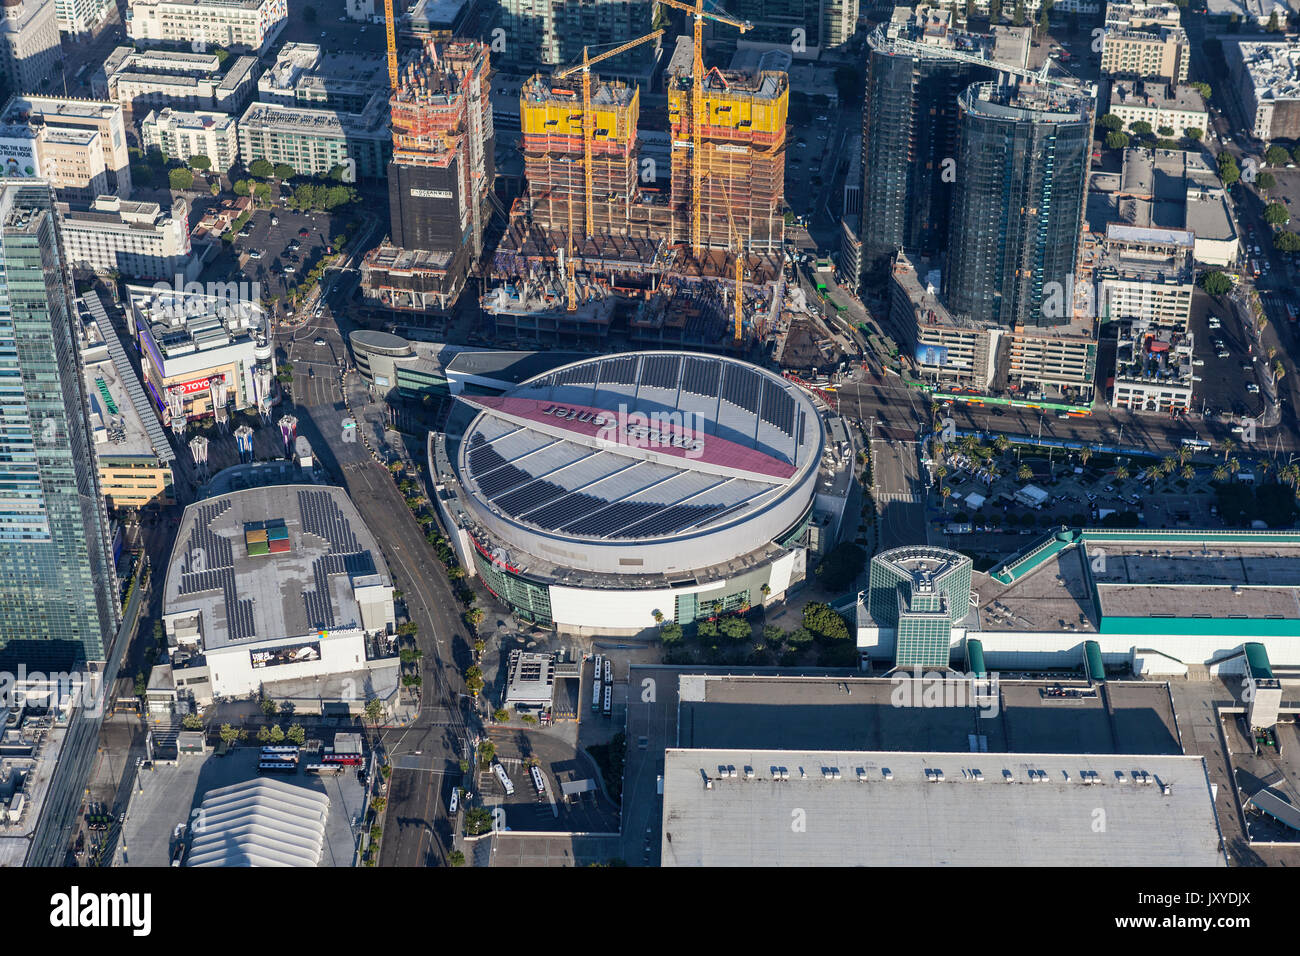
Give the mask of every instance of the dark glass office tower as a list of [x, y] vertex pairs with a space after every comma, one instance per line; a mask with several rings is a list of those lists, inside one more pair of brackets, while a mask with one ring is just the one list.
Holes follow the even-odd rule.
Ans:
[[[733, 18], [750, 21], [752, 28], [742, 37], [749, 42], [779, 44], [788, 48], [795, 36], [793, 30], [802, 30], [805, 47], [819, 47], [822, 41], [822, 2], [829, 4], [834, 0], [730, 0], [725, 5], [726, 12]], [[716, 37], [724, 42], [736, 39], [735, 32], [724, 27], [714, 33]]]
[[121, 618], [107, 519], [87, 417], [81, 360], [74, 329], [75, 311], [60, 249], [50, 187], [40, 181], [0, 179], [0, 667], [11, 669], [21, 662], [30, 670], [72, 669], [82, 661], [104, 661], [110, 652]]
[[958, 160], [945, 283], [947, 306], [956, 315], [1013, 328], [1018, 325], [1043, 327], [1070, 324], [1069, 308], [1058, 315], [1044, 315], [1043, 304], [1056, 282], [1070, 299], [1085, 200], [1092, 110], [1090, 98], [1071, 88], [1023, 83], [1018, 85], [974, 84], [960, 96]]
[[929, 258], [944, 249], [948, 236], [957, 140], [957, 99], [965, 88], [977, 81], [993, 78], [991, 69], [945, 56], [946, 47], [934, 46], [924, 50], [895, 41], [915, 39], [913, 25], [905, 21], [881, 25], [868, 39], [867, 79], [863, 117], [863, 212], [861, 237], [864, 249], [864, 268], [875, 271], [885, 266], [897, 248]]

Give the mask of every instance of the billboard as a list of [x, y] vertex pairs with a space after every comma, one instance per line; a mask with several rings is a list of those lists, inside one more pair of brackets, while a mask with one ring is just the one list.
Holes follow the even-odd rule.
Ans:
[[921, 343], [915, 349], [915, 361], [921, 365], [940, 366], [948, 364], [948, 348], [944, 346], [932, 345]]
[[10, 178], [17, 177], [32, 177], [38, 175], [39, 165], [36, 139], [26, 136], [0, 136], [0, 175]]
[[252, 668], [259, 668], [321, 660], [319, 640], [274, 648], [250, 651]]

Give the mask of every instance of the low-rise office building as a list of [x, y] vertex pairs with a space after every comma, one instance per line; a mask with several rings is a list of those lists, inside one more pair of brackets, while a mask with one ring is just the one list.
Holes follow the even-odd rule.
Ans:
[[1193, 335], [1189, 332], [1162, 327], [1152, 319], [1134, 319], [1118, 330], [1112, 406], [1135, 411], [1186, 414], [1191, 408], [1193, 396]]
[[99, 132], [91, 128], [32, 127], [24, 123], [2, 123], [0, 127], [0, 157], [4, 164], [3, 174], [8, 177], [41, 176], [55, 187], [55, 194], [59, 199], [88, 201], [111, 191]]
[[191, 254], [187, 202], [182, 198], [175, 199], [170, 212], [164, 212], [158, 203], [125, 201], [115, 196], [99, 196], [89, 208], [73, 208], [67, 204], [58, 204], [61, 238], [65, 259], [70, 267], [104, 275], [116, 273], [129, 278], [170, 282], [188, 281], [197, 275], [200, 264]]
[[0, 69], [11, 90], [26, 93], [33, 93], [49, 87], [56, 75], [56, 66], [61, 58], [58, 20], [54, 0], [4, 0], [0, 18]]
[[[129, 154], [123, 110], [119, 104], [94, 100], [26, 95], [16, 95], [9, 100], [0, 116], [6, 142], [19, 138], [32, 139], [31, 151], [38, 158], [34, 166], [59, 190], [72, 187], [80, 188], [80, 183], [60, 180], [58, 166], [65, 162], [69, 147], [65, 139], [58, 147], [59, 163], [47, 169], [41, 161], [42, 146], [48, 131], [82, 131], [98, 133], [97, 145], [102, 152], [102, 162], [97, 162], [88, 155], [75, 161], [89, 170], [101, 168], [106, 172], [106, 186], [85, 198], [111, 193], [123, 199], [129, 199], [132, 191]], [[7, 175], [19, 174], [19, 170], [8, 170]]]
[[212, 110], [237, 115], [255, 96], [258, 76], [257, 59], [251, 56], [230, 56], [224, 62], [213, 52], [147, 50], [138, 52], [130, 47], [118, 47], [109, 56], [92, 83], [97, 95], [118, 103], [138, 116], [145, 116], [149, 111], [169, 107], [186, 110]]
[[1195, 238], [1193, 255], [1196, 263], [1225, 266], [1235, 262], [1240, 251], [1240, 239], [1224, 187], [1218, 175], [1198, 153], [1170, 150], [1125, 149], [1121, 172], [1094, 171], [1090, 178], [1086, 212], [1087, 226], [1084, 236], [1105, 237], [1111, 225], [1191, 232]]
[[1300, 139], [1300, 40], [1290, 38], [1277, 40], [1224, 40], [1223, 53], [1229, 69], [1229, 78], [1235, 89], [1238, 101], [1254, 136], [1266, 142], [1276, 139]]
[[143, 45], [157, 43], [183, 45], [194, 48], [196, 44], [262, 54], [266, 52], [285, 26], [288, 17], [287, 0], [128, 0], [126, 27], [128, 37]]
[[392, 153], [392, 139], [389, 129], [386, 96], [376, 92], [362, 111], [353, 113], [329, 109], [315, 109], [266, 103], [254, 103], [245, 111], [238, 124], [241, 157], [245, 165], [259, 159], [292, 167], [297, 175], [320, 176], [339, 166], [353, 169], [356, 178], [381, 178], [387, 175], [387, 165]]
[[291, 106], [334, 109], [345, 112], [361, 112], [376, 93], [386, 93], [389, 82], [386, 59], [382, 56], [323, 51], [320, 45], [309, 43], [287, 43], [279, 51], [274, 65], [266, 70], [259, 79], [257, 97], [260, 102]]
[[167, 158], [188, 162], [197, 155], [206, 156], [211, 162], [211, 171], [224, 174], [239, 161], [239, 145], [236, 118], [224, 113], [205, 111], [187, 111], [165, 108], [149, 112], [141, 124], [141, 138], [146, 149], [158, 149]]

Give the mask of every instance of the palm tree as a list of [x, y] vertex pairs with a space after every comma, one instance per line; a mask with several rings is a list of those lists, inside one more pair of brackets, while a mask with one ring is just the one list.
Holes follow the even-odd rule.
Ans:
[[943, 502], [943, 506], [946, 510], [946, 504], [948, 499], [952, 493], [952, 488], [945, 486], [941, 488], [940, 492]]
[[1235, 456], [1227, 462], [1227, 467], [1234, 477], [1240, 469], [1240, 462]]
[[1022, 464], [1018, 470], [1017, 475], [1020, 480], [1025, 481], [1029, 480], [1032, 476], [1032, 471], [1027, 464]]
[[1079, 458], [1083, 465], [1086, 466], [1092, 455], [1091, 449], [1086, 446], [1079, 450]]
[[1124, 481], [1130, 477], [1129, 469], [1125, 465], [1121, 464], [1116, 466], [1114, 476], [1117, 481]]
[[1177, 461], [1174, 456], [1170, 455], [1163, 459], [1160, 466], [1161, 470], [1166, 476], [1172, 473], [1176, 467]]
[[1228, 477], [1228, 471], [1225, 465], [1218, 465], [1220, 466], [1215, 466], [1212, 472], [1212, 477], [1215, 482], [1222, 483], [1226, 481]]
[[1188, 481], [1193, 479], [1195, 475], [1195, 470], [1193, 466], [1189, 465], [1184, 465], [1181, 472], [1182, 478]]
[[1235, 442], [1230, 438], [1224, 440], [1222, 451], [1223, 449], [1224, 462], [1226, 463], [1229, 455], [1235, 450], [1236, 446]]
[[1182, 465], [1186, 463], [1191, 454], [1190, 450], [1187, 446], [1183, 446], [1178, 449], [1177, 454], [1178, 463]]
[[946, 467], [940, 464], [935, 473], [941, 489], [943, 488], [943, 480], [946, 476], [948, 472]]
[[1268, 346], [1267, 352], [1269, 360], [1273, 360], [1276, 356], [1278, 351], [1275, 346]]
[[1010, 446], [1010, 442], [1005, 435], [1000, 435], [995, 438], [993, 443], [995, 450], [1000, 454], [1005, 454], [1006, 450]]
[[1280, 360], [1274, 362], [1273, 369], [1274, 382], [1279, 382], [1284, 378], [1286, 371]]

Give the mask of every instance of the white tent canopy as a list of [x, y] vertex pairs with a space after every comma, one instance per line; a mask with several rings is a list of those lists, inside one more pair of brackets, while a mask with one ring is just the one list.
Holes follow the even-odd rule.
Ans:
[[195, 835], [187, 861], [188, 866], [319, 866], [322, 855], [329, 801], [326, 795], [278, 780], [259, 779], [210, 791], [204, 798], [200, 814], [195, 821]]

